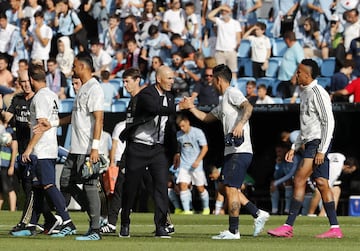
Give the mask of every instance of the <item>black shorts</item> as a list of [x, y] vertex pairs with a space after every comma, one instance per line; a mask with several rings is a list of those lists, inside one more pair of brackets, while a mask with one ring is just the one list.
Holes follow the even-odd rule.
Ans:
[[6, 168], [0, 167], [0, 184], [1, 182], [0, 189], [0, 193], [6, 194], [12, 191], [15, 191], [15, 176], [8, 176], [8, 169]]
[[[330, 149], [331, 149], [331, 145], [330, 145], [328, 150], [325, 155], [324, 162], [323, 164], [314, 167], [313, 172], [311, 176], [313, 179], [316, 178], [322, 177], [323, 178], [329, 179], [329, 160], [327, 157], [327, 155]], [[305, 144], [304, 158], [309, 158], [314, 159], [321, 141], [319, 139], [315, 139]]]

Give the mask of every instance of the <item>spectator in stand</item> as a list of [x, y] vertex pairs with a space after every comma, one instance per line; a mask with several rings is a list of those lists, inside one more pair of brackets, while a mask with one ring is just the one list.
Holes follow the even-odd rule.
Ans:
[[[221, 6], [211, 11], [208, 15], [209, 20], [217, 25], [217, 32], [216, 51], [215, 56], [217, 64], [224, 64], [228, 65], [232, 72], [232, 78], [234, 82], [237, 77], [237, 73], [238, 69], [237, 62], [237, 51], [240, 44], [241, 38], [241, 31], [240, 23], [236, 20], [231, 17], [231, 13], [232, 11], [228, 5], [221, 5]], [[215, 16], [220, 12], [221, 17]]]
[[122, 46], [123, 36], [122, 32], [119, 26], [120, 24], [120, 17], [114, 14], [109, 17], [109, 19], [108, 24], [109, 22], [108, 28], [103, 31], [102, 33], [99, 33], [100, 41], [103, 45], [104, 50], [111, 56], [114, 56], [116, 51]]
[[35, 24], [32, 30], [31, 29], [31, 34], [30, 41], [32, 41], [31, 57], [30, 55], [30, 57], [32, 61], [37, 61], [42, 62], [42, 65], [46, 66], [46, 62], [49, 58], [49, 56], [51, 45], [51, 40], [53, 36], [53, 32], [52, 32], [51, 28], [44, 23], [44, 14], [42, 11], [38, 11], [34, 14], [35, 20]]
[[319, 30], [318, 26], [314, 19], [310, 17], [309, 17], [305, 19], [304, 24], [304, 30], [302, 34], [303, 45], [304, 51], [304, 57], [307, 58], [311, 58], [316, 57], [325, 59], [328, 58], [328, 50], [326, 42]]
[[[343, 67], [331, 77], [331, 81], [330, 92], [332, 93], [345, 88], [347, 86], [351, 79], [351, 75], [355, 66], [355, 63], [351, 60], [345, 60], [344, 63]], [[347, 98], [346, 98], [339, 96], [337, 96], [333, 98], [333, 102], [348, 102]]]
[[91, 43], [90, 51], [91, 49], [91, 55], [93, 62], [94, 70], [93, 75], [100, 77], [100, 75], [101, 71], [105, 70], [109, 71], [111, 66], [112, 60], [111, 56], [105, 51], [103, 49], [103, 45], [98, 41], [100, 40], [96, 37], [91, 40], [90, 45]]
[[122, 49], [115, 51], [115, 55], [113, 61], [113, 66], [111, 72], [110, 79], [116, 78], [117, 77], [121, 77], [122, 75], [123, 70], [125, 70], [126, 65], [124, 61], [124, 52]]
[[291, 31], [284, 33], [284, 40], [288, 48], [287, 49], [282, 59], [280, 66], [278, 75], [278, 79], [281, 81], [277, 89], [277, 97], [287, 98], [292, 97], [296, 87], [296, 70], [301, 61], [304, 59], [304, 53], [303, 49], [300, 44], [296, 41], [295, 33]]
[[181, 7], [181, 0], [170, 0], [170, 7], [169, 9], [165, 11], [163, 18], [163, 31], [168, 33], [169, 37], [173, 34], [180, 34], [185, 40], [186, 38], [187, 31], [185, 25], [186, 15], [184, 11]]
[[355, 38], [351, 41], [349, 50], [347, 52], [346, 58], [355, 62], [355, 66], [352, 75], [356, 77], [360, 77], [360, 54], [359, 56], [360, 50], [360, 35], [359, 37]]
[[137, 25], [137, 20], [135, 16], [133, 15], [128, 15], [124, 20], [125, 28], [124, 26], [123, 33], [123, 47], [126, 48], [127, 42], [131, 40], [135, 40], [137, 43], [139, 39], [139, 33], [138, 35], [139, 29]]
[[28, 29], [30, 25], [30, 21], [29, 18], [22, 18], [20, 21], [20, 29], [16, 29], [16, 31], [12, 34], [11, 38], [10, 47], [8, 51], [8, 54], [13, 57], [13, 63], [12, 61], [11, 71], [14, 77], [18, 77], [18, 69], [19, 71], [18, 65], [21, 59], [29, 60], [30, 56], [30, 46], [29, 42], [30, 32]]
[[8, 22], [11, 24], [19, 27], [20, 25], [20, 19], [19, 15], [21, 11], [22, 13], [22, 1], [20, 0], [11, 0], [9, 1], [11, 8], [12, 9], [7, 9], [5, 12]]
[[156, 71], [157, 71], [159, 67], [163, 65], [163, 62], [161, 58], [162, 57], [156, 56], [155, 55], [152, 59], [152, 64], [150, 70], [148, 74], [147, 83], [150, 84], [155, 84], [156, 82]]
[[256, 103], [256, 102], [258, 98], [256, 91], [256, 82], [251, 80], [246, 83], [246, 97], [252, 106], [253, 105]]
[[71, 41], [71, 46], [74, 50], [76, 46], [78, 51], [83, 51], [87, 50], [88, 45], [86, 37], [86, 31], [84, 35], [84, 32], [82, 23], [77, 14], [74, 10], [70, 8], [69, 4], [69, 0], [59, 0], [56, 4], [56, 15], [54, 21], [54, 26], [58, 28], [57, 34], [52, 41], [52, 55], [56, 57], [57, 51], [57, 39], [62, 36], [68, 36]]
[[155, 25], [151, 25], [148, 30], [149, 37], [144, 41], [143, 46], [141, 52], [141, 57], [148, 62], [148, 66], [150, 67], [152, 62], [152, 57], [157, 56], [165, 59], [170, 57], [170, 51], [172, 47], [172, 44], [167, 34], [159, 32], [159, 28]]
[[101, 77], [101, 87], [104, 93], [104, 111], [111, 112], [111, 107], [114, 98], [120, 98], [118, 91], [113, 85], [109, 83], [110, 76], [110, 72], [105, 70], [103, 70], [100, 75]]
[[58, 53], [56, 57], [56, 61], [61, 71], [67, 78], [71, 77], [72, 73], [72, 68], [75, 56], [73, 51], [70, 45], [70, 40], [67, 36], [63, 36], [58, 39], [57, 44], [58, 49]]
[[335, 57], [336, 61], [335, 73], [336, 72], [338, 72], [343, 65], [345, 59], [346, 53], [344, 45], [344, 39], [343, 35], [341, 31], [342, 29], [342, 25], [341, 25], [339, 16], [335, 14], [334, 13], [331, 17], [330, 22], [330, 29], [325, 30], [323, 34], [324, 34], [324, 40], [326, 43], [329, 51], [328, 52], [329, 57]]
[[181, 54], [184, 61], [194, 60], [194, 55], [196, 51], [194, 47], [191, 44], [191, 43], [184, 39], [182, 37], [180, 34], [173, 34], [171, 37], [171, 42], [176, 45], [177, 49], [177, 51]]
[[112, 11], [110, 11], [110, 9], [106, 7], [107, 3], [111, 4], [116, 2], [115, 1], [99, 0], [101, 1], [94, 2], [89, 13], [93, 19], [97, 21], [97, 28], [98, 34], [102, 34], [103, 33], [105, 29], [107, 29], [109, 25], [108, 20], [109, 22], [109, 16], [116, 14]]
[[274, 100], [269, 96], [267, 94], [267, 89], [266, 85], [262, 84], [260, 84], [257, 88], [257, 94], [258, 98], [257, 99], [256, 104], [274, 104]]
[[219, 95], [213, 86], [213, 72], [212, 68], [207, 67], [202, 78], [206, 80], [202, 80], [195, 84], [194, 89], [190, 97], [194, 100], [196, 97], [198, 100], [198, 106], [205, 106], [214, 107], [218, 105], [219, 103]]
[[265, 76], [265, 72], [268, 67], [268, 60], [271, 55], [271, 45], [270, 40], [266, 35], [265, 37], [266, 25], [261, 22], [257, 22], [253, 27], [246, 31], [242, 39], [247, 39], [251, 41], [251, 55], [253, 75], [256, 78], [263, 77]]
[[351, 42], [354, 39], [360, 36], [360, 25], [359, 12], [357, 9], [354, 9], [344, 12], [344, 18], [346, 22], [344, 26], [344, 33], [343, 31], [344, 40], [345, 52], [349, 51]]
[[139, 48], [137, 43], [135, 39], [129, 39], [126, 44], [128, 51], [128, 53], [126, 57], [126, 69], [133, 68], [139, 68], [140, 64], [139, 63], [141, 49]]
[[353, 95], [353, 102], [356, 103], [360, 103], [360, 78], [357, 78], [350, 82], [344, 89], [338, 90], [331, 95], [332, 99], [336, 98], [338, 96], [346, 96]]
[[336, 1], [330, 0], [307, 0], [308, 3], [307, 6], [308, 9], [311, 14], [311, 18], [318, 24], [319, 29], [322, 34], [329, 28], [328, 23], [331, 18], [333, 6], [334, 8], [336, 4]]
[[140, 38], [141, 42], [142, 42], [141, 46], [144, 46], [143, 42], [150, 36], [149, 34], [149, 30], [150, 26], [154, 25], [157, 27], [159, 27], [162, 18], [156, 9], [156, 5], [154, 1], [150, 0], [145, 0], [144, 5], [144, 10], [142, 13], [139, 25], [140, 31], [139, 30]]
[[200, 26], [198, 18], [195, 12], [195, 6], [194, 2], [189, 1], [191, 2], [186, 2], [185, 6], [186, 20], [187, 38], [191, 43], [192, 46], [197, 49], [199, 48], [199, 44], [200, 42], [199, 38], [200, 30]]
[[9, 23], [8, 22], [6, 14], [4, 12], [0, 12], [0, 53], [1, 53], [5, 54], [8, 58], [9, 65], [9, 69], [11, 69], [12, 58], [13, 57], [8, 54], [11, 43], [11, 41], [13, 34], [17, 32], [16, 31], [17, 27], [16, 26]]
[[44, 17], [44, 21], [53, 31], [55, 36], [56, 31], [55, 24], [54, 25], [56, 13], [55, 6], [56, 6], [55, 1], [56, 0], [46, 0], [45, 3]]
[[19, 17], [22, 18], [27, 17], [30, 19], [31, 27], [30, 29], [32, 29], [35, 24], [34, 14], [38, 11], [40, 11], [42, 10], [42, 6], [38, 4], [38, 0], [28, 0], [28, 5], [25, 6], [19, 14], [20, 14]]
[[7, 68], [8, 68], [8, 59], [5, 55], [1, 54], [0, 55], [0, 95], [3, 95], [8, 94], [13, 92], [13, 90], [11, 89], [13, 86], [13, 77], [11, 73]]
[[294, 31], [294, 27], [297, 27], [297, 22], [295, 18], [296, 12], [298, 8], [300, 0], [274, 0], [273, 2], [272, 0], [273, 6], [272, 16], [271, 19], [273, 20], [274, 24], [273, 33], [274, 37], [277, 37], [284, 36], [286, 32], [290, 31]]
[[58, 68], [58, 65], [56, 59], [52, 58], [50, 58], [47, 62], [47, 67], [48, 71], [46, 75], [46, 84], [48, 88], [52, 91], [58, 95], [59, 100], [65, 99], [66, 98], [66, 94], [65, 90], [67, 86], [66, 77], [62, 71]]
[[174, 71], [174, 82], [172, 86], [172, 91], [177, 98], [181, 98], [185, 96], [188, 97], [189, 95], [189, 87], [187, 74], [184, 70], [184, 61], [180, 53], [176, 52], [172, 54], [172, 65], [171, 69]]

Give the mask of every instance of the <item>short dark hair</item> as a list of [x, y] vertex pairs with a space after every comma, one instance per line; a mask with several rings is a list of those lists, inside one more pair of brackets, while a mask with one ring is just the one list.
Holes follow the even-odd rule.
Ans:
[[141, 78], [141, 73], [139, 69], [137, 68], [128, 68], [130, 69], [126, 69], [123, 73], [122, 78], [125, 78], [130, 77], [135, 80], [138, 78], [142, 79]]
[[182, 121], [187, 120], [185, 121], [189, 121], [189, 119], [187, 115], [183, 113], [179, 113], [176, 118], [176, 124], [178, 124]]
[[195, 8], [195, 4], [192, 2], [187, 2], [185, 5], [185, 7], [191, 7]]
[[86, 64], [93, 73], [94, 71], [93, 60], [91, 56], [88, 52], [79, 52], [76, 56], [77, 59], [82, 62]]
[[101, 79], [104, 80], [109, 80], [110, 76], [110, 72], [107, 70], [102, 70], [100, 73]]
[[359, 163], [357, 159], [358, 158], [352, 157], [347, 157], [345, 161], [344, 160], [344, 165], [354, 166], [357, 168], [355, 169], [359, 169]]
[[292, 31], [286, 31], [284, 34], [284, 39], [289, 39], [291, 41], [296, 41], [296, 36], [294, 32]]
[[266, 29], [266, 24], [262, 22], [257, 22], [256, 25], [257, 26], [262, 30], [265, 31]]
[[57, 64], [57, 62], [55, 58], [54, 57], [50, 57], [47, 61], [48, 64], [49, 62], [52, 63]]
[[44, 18], [44, 12], [40, 10], [39, 10], [34, 13], [34, 17], [40, 17]]
[[356, 65], [354, 61], [349, 59], [345, 59], [343, 65], [344, 68], [351, 67], [354, 69]]
[[46, 73], [43, 66], [42, 65], [34, 64], [30, 64], [28, 72], [29, 78], [31, 78], [35, 80], [35, 81], [39, 81], [46, 82]]
[[213, 76], [214, 78], [219, 77], [224, 79], [225, 80], [230, 83], [232, 79], [232, 73], [230, 69], [227, 65], [223, 64], [222, 64], [215, 66], [213, 69]]
[[172, 41], [179, 39], [182, 39], [181, 35], [176, 33], [174, 35], [173, 33], [170, 39]]
[[247, 82], [246, 85], [246, 86], [250, 85], [254, 87], [256, 87], [256, 82], [253, 80], [251, 80]]
[[18, 63], [23, 63], [27, 65], [29, 65], [29, 61], [26, 59], [20, 59]]
[[6, 15], [5, 11], [1, 11], [0, 14], [0, 19], [7, 19], [7, 15]]
[[148, 32], [149, 36], [152, 36], [156, 34], [159, 30], [159, 28], [155, 25], [150, 25], [149, 30], [148, 28]]
[[265, 84], [259, 84], [257, 87], [257, 89], [262, 89], [267, 90], [267, 88]]
[[8, 65], [9, 59], [8, 58], [5, 54], [1, 53], [0, 54], [0, 60], [4, 60]]
[[316, 79], [319, 75], [319, 73], [320, 73], [318, 64], [312, 59], [304, 59], [301, 61], [301, 65], [302, 64], [309, 67], [311, 70], [311, 75], [312, 79]]

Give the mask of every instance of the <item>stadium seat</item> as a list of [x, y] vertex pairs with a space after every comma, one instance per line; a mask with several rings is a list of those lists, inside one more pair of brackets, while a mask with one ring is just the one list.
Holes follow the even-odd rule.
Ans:
[[276, 89], [279, 82], [279, 81], [277, 78], [278, 71], [281, 60], [277, 58], [270, 58], [269, 61], [269, 65], [267, 70], [266, 71], [265, 76], [267, 77], [258, 78], [256, 82], [257, 82], [257, 86], [259, 84], [263, 84], [267, 86], [269, 90], [269, 86], [271, 86], [272, 93], [269, 93], [269, 96], [270, 95], [276, 96]]
[[111, 107], [111, 111], [114, 112], [125, 112], [127, 108], [127, 104], [126, 101], [122, 100], [123, 99], [119, 99], [114, 101]]
[[252, 77], [253, 75], [252, 64], [252, 60], [249, 58], [245, 58], [243, 59], [244, 63], [244, 75], [247, 77]]
[[334, 57], [329, 57], [331, 58], [323, 59], [320, 69], [321, 76], [326, 77], [332, 77], [335, 71], [335, 68], [336, 62]]
[[251, 44], [251, 42], [250, 41], [246, 39], [242, 39], [240, 43], [240, 45], [238, 49], [238, 54], [237, 56], [241, 58], [248, 58], [250, 54]]
[[60, 101], [59, 113], [71, 113], [72, 111], [74, 100], [74, 98], [70, 98], [61, 100]]
[[283, 38], [273, 38], [272, 41], [272, 55], [275, 57], [282, 57], [287, 49], [288, 48]]
[[236, 87], [242, 92], [245, 97], [246, 95], [246, 85], [248, 81], [256, 81], [256, 79], [252, 77], [241, 77], [237, 79]]
[[112, 85], [117, 89], [115, 90], [119, 90], [121, 86], [122, 87], [123, 87], [123, 83], [122, 78], [116, 78], [109, 80], [109, 83]]
[[279, 97], [274, 97], [272, 98], [275, 104], [283, 104], [283, 99]]
[[331, 78], [329, 77], [318, 77], [317, 80], [319, 85], [321, 85], [325, 90], [326, 88], [326, 90], [330, 88], [331, 82]]

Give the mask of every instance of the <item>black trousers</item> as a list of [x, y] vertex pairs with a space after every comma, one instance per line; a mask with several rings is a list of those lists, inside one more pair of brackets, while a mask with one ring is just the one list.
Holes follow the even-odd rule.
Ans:
[[152, 146], [132, 142], [128, 142], [126, 152], [126, 167], [123, 200], [123, 207], [121, 213], [121, 224], [123, 225], [130, 224], [130, 211], [135, 199], [137, 189], [147, 166], [153, 181], [153, 196], [155, 203], [155, 212], [154, 221], [157, 229], [165, 227], [168, 207], [167, 182], [168, 174], [168, 161], [165, 152], [165, 147], [159, 144]]

